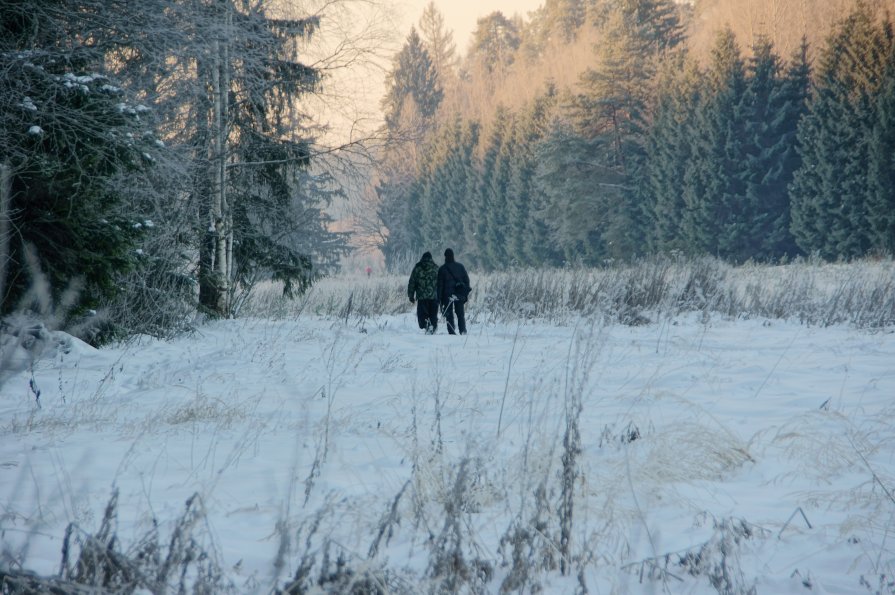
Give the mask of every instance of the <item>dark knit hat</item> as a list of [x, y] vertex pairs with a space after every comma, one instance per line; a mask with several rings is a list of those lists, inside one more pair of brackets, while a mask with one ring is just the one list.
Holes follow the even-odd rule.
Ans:
[[453, 262], [454, 260], [454, 254], [452, 249], [448, 248], [449, 249], [446, 249], [444, 253], [445, 261], [448, 262]]
[[429, 251], [425, 251], [422, 256], [422, 260], [432, 259], [432, 256], [430, 252]]

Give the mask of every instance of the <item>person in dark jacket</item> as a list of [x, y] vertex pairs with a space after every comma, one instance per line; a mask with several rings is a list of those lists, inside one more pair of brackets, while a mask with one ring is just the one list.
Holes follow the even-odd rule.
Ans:
[[[469, 294], [470, 284], [468, 273], [463, 265], [455, 260], [453, 250], [449, 248], [444, 251], [445, 263], [438, 269], [437, 284], [437, 294], [449, 334], [454, 335], [458, 330], [461, 335], [466, 334], [465, 311], [464, 305]], [[457, 324], [454, 324], [454, 314], [456, 314]]]
[[438, 266], [434, 261], [430, 252], [425, 252], [419, 262], [415, 265], [410, 277], [407, 290], [408, 296], [411, 303], [417, 302], [417, 318], [420, 329], [425, 329], [427, 334], [434, 334], [437, 328], [438, 316], [438, 303], [436, 289]]

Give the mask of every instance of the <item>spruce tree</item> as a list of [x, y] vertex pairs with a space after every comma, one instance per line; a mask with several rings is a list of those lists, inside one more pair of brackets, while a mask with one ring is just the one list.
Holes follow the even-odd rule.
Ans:
[[877, 105], [878, 115], [873, 131], [870, 147], [870, 184], [868, 200], [868, 221], [870, 229], [870, 249], [875, 252], [892, 256], [895, 252], [895, 43], [889, 51], [884, 80], [880, 92]]
[[742, 175], [743, 141], [745, 134], [742, 115], [740, 111], [745, 85], [745, 67], [733, 33], [730, 29], [720, 32], [712, 53], [712, 61], [707, 73], [704, 99], [697, 118], [693, 159], [685, 177], [684, 199], [687, 209], [683, 224], [685, 236], [691, 251], [716, 255], [724, 258], [735, 257], [740, 253], [745, 231], [742, 198], [744, 194]]
[[673, 251], [688, 252], [687, 238], [683, 232], [686, 209], [684, 198], [685, 177], [693, 159], [695, 131], [694, 124], [701, 102], [702, 76], [697, 64], [682, 53], [667, 63], [660, 76], [654, 110], [647, 143], [647, 164], [644, 176], [649, 214], [649, 246], [652, 251], [669, 252]]
[[406, 118], [403, 118], [407, 102], [412, 101], [423, 125], [429, 122], [440, 105], [443, 95], [443, 90], [438, 78], [438, 72], [416, 29], [412, 28], [403, 47], [394, 60], [394, 64], [388, 76], [386, 94], [382, 101], [382, 107], [385, 119], [386, 127], [393, 134], [406, 128]]
[[480, 165], [477, 158], [481, 131], [481, 125], [476, 121], [465, 121], [457, 148], [456, 161], [452, 177], [452, 190], [448, 196], [448, 205], [449, 213], [452, 218], [450, 228], [452, 235], [447, 238], [445, 247], [451, 247], [464, 253], [475, 243], [476, 219], [471, 215], [474, 211], [474, 197]]
[[479, 130], [477, 123], [464, 121], [458, 116], [441, 127], [434, 136], [426, 162], [426, 167], [419, 181], [421, 185], [420, 202], [422, 220], [420, 224], [423, 242], [430, 250], [439, 247], [453, 247], [465, 252], [467, 244], [467, 234], [474, 234], [474, 221], [469, 220], [470, 197], [474, 192], [476, 177], [475, 155]]
[[[55, 312], [60, 316], [78, 316], [118, 301], [126, 291], [120, 282], [125, 275], [146, 265], [141, 242], [154, 232], [154, 224], [148, 218], [149, 206], [133, 203], [135, 181], [165, 153], [153, 134], [150, 109], [134, 101], [105, 71], [101, 53], [83, 45], [76, 35], [79, 13], [62, 1], [29, 8], [20, 3], [0, 7], [0, 89], [0, 244], [0, 316], [20, 308], [41, 313], [47, 300], [59, 305], [65, 292], [74, 286], [79, 289], [73, 299], [67, 297], [69, 311]], [[38, 268], [47, 280], [50, 295], [32, 293]], [[112, 338], [119, 321], [112, 319], [105, 335], [83, 337], [97, 343]]]
[[480, 170], [474, 194], [474, 204], [470, 212], [475, 228], [475, 241], [470, 243], [476, 257], [473, 262], [488, 269], [499, 269], [507, 263], [506, 239], [507, 219], [507, 190], [510, 174], [510, 157], [513, 152], [513, 139], [514, 117], [508, 108], [499, 106], [486, 141]]
[[589, 193], [593, 195], [592, 204], [610, 209], [601, 219], [600, 242], [607, 252], [599, 258], [630, 258], [642, 250], [644, 234], [641, 199], [635, 186], [645, 159], [646, 124], [647, 109], [657, 63], [655, 54], [645, 55], [641, 28], [632, 26], [624, 12], [613, 11], [604, 27], [606, 41], [597, 51], [597, 65], [580, 76], [579, 91], [574, 97], [571, 108], [571, 117], [586, 146], [591, 170], [594, 180]]
[[644, 55], [661, 56], [681, 45], [685, 40], [679, 4], [671, 0], [621, 0], [620, 5], [629, 29], [636, 32], [636, 36], [643, 45]]
[[450, 149], [456, 138], [456, 121], [441, 124], [430, 136], [424, 150], [420, 168], [413, 185], [414, 193], [409, 196], [410, 201], [417, 203], [418, 221], [407, 221], [418, 229], [419, 244], [415, 247], [415, 253], [424, 250], [431, 251], [442, 243], [444, 231], [448, 223], [444, 206], [444, 198], [441, 194], [446, 186], [445, 179], [445, 164], [449, 158]]
[[796, 173], [802, 165], [799, 149], [798, 129], [808, 110], [808, 102], [811, 91], [811, 68], [808, 58], [808, 39], [803, 38], [799, 48], [795, 50], [787, 67], [783, 81], [774, 100], [779, 107], [781, 115], [779, 129], [783, 136], [787, 148], [782, 157], [781, 165], [783, 174], [780, 178], [788, 180], [786, 190], [786, 205], [779, 226], [775, 226], [771, 241], [777, 256], [797, 255], [800, 251], [792, 231], [792, 198], [790, 189]]
[[551, 241], [562, 255], [564, 264], [599, 264], [611, 256], [607, 231], [614, 227], [620, 211], [618, 207], [623, 195], [625, 179], [621, 174], [603, 166], [612, 147], [607, 145], [603, 136], [587, 139], [565, 122], [557, 121], [551, 127], [544, 140], [538, 144], [537, 161], [537, 179], [539, 192], [544, 196], [543, 216], [549, 227]]
[[[754, 46], [748, 67], [748, 78], [740, 109], [745, 133], [743, 151], [742, 174], [744, 185], [740, 213], [739, 233], [732, 243], [728, 257], [740, 263], [751, 258], [765, 261], [793, 253], [789, 230], [789, 208], [787, 187], [791, 180], [794, 169], [791, 158], [795, 153], [795, 131], [804, 106], [806, 83], [795, 80], [784, 81], [781, 64], [767, 38], [759, 38]], [[798, 95], [800, 88], [803, 96]], [[799, 63], [793, 67], [799, 69]]]
[[384, 226], [388, 229], [388, 236], [382, 247], [388, 267], [404, 265], [407, 258], [418, 258], [424, 248], [426, 237], [424, 212], [425, 181], [427, 166], [421, 155], [432, 153], [428, 137], [435, 125], [435, 115], [440, 105], [443, 94], [438, 71], [416, 30], [412, 29], [405, 43], [394, 59], [392, 69], [388, 76], [386, 94], [381, 103], [385, 119], [385, 131], [389, 139], [381, 165], [382, 174], [376, 189], [380, 205], [378, 210]]
[[874, 246], [870, 216], [872, 165], [871, 144], [879, 118], [879, 97], [886, 74], [886, 61], [892, 46], [892, 31], [888, 20], [880, 23], [875, 12], [866, 3], [860, 2], [852, 13], [836, 27], [821, 55], [815, 84], [816, 90], [809, 103], [809, 109], [799, 128], [798, 136], [802, 165], [795, 175], [791, 188], [792, 231], [800, 248], [828, 259], [851, 258], [863, 255]]
[[556, 90], [553, 86], [548, 86], [544, 93], [535, 99], [522, 115], [516, 131], [516, 143], [517, 149], [514, 153], [508, 196], [511, 237], [509, 244], [512, 255], [517, 261], [530, 265], [557, 264], [559, 260], [557, 251], [550, 245], [548, 227], [541, 214], [545, 206], [543, 195], [539, 190], [536, 178], [538, 144], [546, 137], [555, 118], [558, 101]]
[[421, 253], [420, 248], [423, 244], [421, 229], [422, 218], [419, 187], [417, 180], [409, 176], [388, 175], [375, 186], [378, 200], [377, 215], [387, 233], [380, 248], [383, 254], [387, 268], [391, 270], [396, 267], [406, 265], [407, 258], [418, 258]]

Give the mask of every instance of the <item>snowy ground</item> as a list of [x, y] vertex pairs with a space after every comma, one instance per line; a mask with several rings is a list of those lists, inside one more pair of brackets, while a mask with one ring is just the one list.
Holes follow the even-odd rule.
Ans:
[[[500, 539], [540, 515], [543, 550], [528, 553], [534, 565], [525, 590], [537, 584], [547, 593], [571, 593], [583, 583], [591, 593], [733, 593], [845, 593], [892, 592], [895, 470], [895, 334], [771, 321], [688, 317], [645, 326], [472, 325], [466, 337], [423, 336], [409, 313], [366, 320], [363, 325], [307, 316], [291, 321], [246, 319], [208, 324], [195, 336], [168, 342], [150, 341], [97, 351], [81, 343], [37, 363], [33, 373], [21, 372], [0, 385], [0, 527], [5, 560], [43, 574], [58, 572], [65, 527], [72, 522], [85, 533], [96, 532], [113, 489], [119, 490], [117, 534], [124, 548], [146, 534], [155, 518], [164, 532], [183, 513], [186, 499], [198, 492], [206, 513], [202, 533], [239, 591], [267, 592], [293, 574], [302, 556], [328, 540], [346, 557], [396, 571], [410, 591], [433, 571], [434, 552], [452, 511], [464, 520], [457, 534], [467, 561], [477, 558], [492, 565], [482, 590], [496, 593], [512, 571], [510, 550]], [[557, 553], [562, 513], [564, 435], [577, 422], [581, 447], [574, 464], [569, 576], [533, 568]], [[284, 568], [273, 570], [278, 551], [286, 551]], [[382, 526], [392, 531], [372, 547]], [[397, 501], [391, 523], [382, 522]]]

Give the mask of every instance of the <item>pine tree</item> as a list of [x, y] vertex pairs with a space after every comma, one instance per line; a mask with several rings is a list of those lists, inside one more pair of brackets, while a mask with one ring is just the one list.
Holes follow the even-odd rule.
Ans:
[[417, 203], [418, 221], [408, 221], [408, 225], [414, 225], [418, 230], [419, 243], [414, 249], [414, 253], [423, 250], [431, 250], [435, 247], [441, 245], [445, 228], [448, 223], [443, 198], [439, 193], [444, 189], [444, 169], [456, 134], [455, 122], [448, 122], [440, 125], [428, 138], [421, 160], [419, 170], [412, 186], [413, 190], [408, 201]]
[[608, 13], [603, 29], [606, 40], [599, 48], [596, 67], [588, 70], [580, 78], [579, 91], [573, 101], [572, 118], [589, 148], [588, 157], [593, 160], [593, 173], [596, 183], [591, 191], [606, 195], [592, 202], [600, 205], [608, 199], [611, 211], [604, 219], [601, 244], [609, 250], [608, 257], [628, 259], [643, 251], [647, 224], [645, 198], [639, 183], [645, 162], [648, 109], [659, 61], [663, 54], [655, 49], [650, 25], [651, 12], [626, 12], [624, 6]]
[[566, 44], [572, 42], [577, 35], [578, 31], [586, 21], [586, 8], [584, 0], [546, 0], [544, 5], [546, 30], [548, 37], [548, 41], [556, 41]]
[[551, 241], [562, 255], [564, 263], [595, 265], [612, 255], [607, 231], [615, 226], [620, 212], [618, 206], [623, 197], [625, 179], [617, 172], [603, 166], [612, 147], [607, 145], [603, 136], [587, 139], [564, 122], [554, 122], [544, 140], [538, 144], [537, 161], [537, 188], [544, 198], [544, 207], [540, 214], [549, 226]]
[[406, 258], [418, 258], [426, 244], [427, 234], [424, 228], [428, 219], [424, 217], [426, 176], [432, 165], [426, 164], [424, 155], [432, 155], [428, 137], [435, 125], [435, 116], [443, 96], [439, 74], [419, 35], [412, 29], [404, 45], [394, 59], [393, 67], [388, 77], [386, 94], [382, 101], [382, 107], [385, 118], [385, 128], [390, 140], [381, 163], [382, 174], [376, 189], [380, 204], [378, 214], [389, 234], [382, 248], [388, 267], [403, 265]]
[[393, 175], [386, 175], [374, 188], [378, 198], [377, 217], [388, 232], [380, 247], [385, 260], [386, 267], [390, 269], [407, 264], [406, 260], [422, 253], [419, 248], [423, 245], [421, 230], [422, 217], [418, 183], [409, 176]]
[[466, 253], [470, 246], [475, 244], [476, 221], [471, 215], [474, 209], [473, 198], [478, 180], [479, 163], [477, 157], [481, 131], [481, 125], [475, 121], [465, 121], [457, 147], [456, 162], [452, 177], [452, 191], [448, 194], [447, 207], [452, 218], [451, 225], [448, 229], [452, 231], [452, 235], [447, 238], [445, 247], [452, 247]]
[[480, 68], [487, 74], [500, 77], [504, 75], [515, 60], [517, 51], [521, 43], [520, 31], [516, 23], [508, 18], [499, 11], [495, 11], [484, 17], [478, 19], [476, 28], [473, 32], [473, 37], [467, 57], [468, 62], [475, 67]]
[[[316, 277], [332, 272], [337, 261], [348, 250], [345, 235], [329, 231], [332, 219], [324, 210], [341, 192], [333, 179], [323, 171], [310, 176], [311, 154], [310, 139], [296, 135], [292, 128], [301, 121], [292, 102], [306, 92], [317, 87], [321, 76], [315, 70], [302, 64], [292, 41], [312, 35], [318, 26], [315, 19], [282, 20], [269, 18], [262, 9], [233, 18], [241, 23], [236, 48], [244, 44], [245, 50], [236, 52], [245, 58], [262, 39], [267, 45], [267, 58], [251, 66], [261, 72], [233, 70], [230, 93], [245, 101], [231, 110], [230, 127], [244, 140], [233, 144], [230, 153], [239, 166], [226, 176], [232, 233], [231, 250], [231, 301], [238, 296], [245, 297], [259, 279], [271, 278], [282, 283], [284, 293], [288, 298], [303, 293]], [[259, 88], [255, 75], [264, 78], [265, 85]]]

